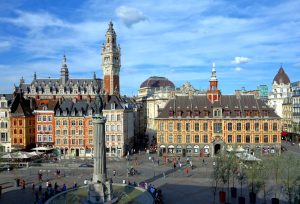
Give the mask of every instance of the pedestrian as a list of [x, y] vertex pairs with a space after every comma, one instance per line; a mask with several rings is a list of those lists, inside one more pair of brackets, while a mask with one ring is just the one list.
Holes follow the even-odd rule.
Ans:
[[34, 193], [35, 189], [35, 183], [33, 181], [32, 186], [32, 190]]
[[185, 169], [187, 176], [189, 173], [189, 168], [187, 168]]
[[73, 188], [76, 189], [77, 189], [77, 182], [74, 182], [74, 184]]
[[174, 170], [176, 167], [176, 163], [174, 161], [173, 166]]
[[163, 172], [163, 176], [165, 180], [166, 177], [165, 172]]
[[214, 160], [213, 165], [214, 167], [216, 164]]
[[42, 184], [39, 184], [39, 192], [42, 192]]
[[24, 191], [26, 184], [26, 183], [24, 179], [22, 181], [22, 187]]
[[54, 190], [56, 194], [58, 191], [58, 186], [57, 182], [55, 182], [54, 186]]
[[41, 180], [42, 182], [42, 173], [39, 172], [38, 177], [40, 182]]
[[116, 174], [116, 170], [113, 170], [113, 175], [115, 178]]
[[47, 180], [46, 183], [46, 188], [47, 188], [49, 184], [49, 180]]
[[157, 165], [159, 166], [159, 158], [157, 161]]
[[190, 162], [190, 166], [192, 170], [193, 169], [193, 165], [191, 160]]
[[182, 167], [182, 163], [180, 161], [179, 163], [179, 167], [181, 168]]
[[0, 184], [0, 197], [1, 199], [2, 191], [2, 186]]
[[203, 166], [205, 164], [205, 160], [203, 159], [202, 163], [203, 161]]

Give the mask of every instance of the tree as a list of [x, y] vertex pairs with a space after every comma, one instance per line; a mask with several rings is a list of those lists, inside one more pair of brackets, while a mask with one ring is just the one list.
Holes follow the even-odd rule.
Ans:
[[221, 171], [222, 165], [220, 164], [222, 164], [221, 160], [219, 156], [217, 156], [214, 161], [213, 166], [213, 171], [211, 175], [212, 181], [213, 190], [213, 194], [214, 198], [213, 199], [213, 203], [215, 203], [217, 190], [219, 185], [219, 183], [221, 180]]
[[278, 199], [277, 198], [278, 194], [278, 189], [279, 181], [281, 173], [282, 167], [282, 160], [280, 155], [278, 154], [276, 154], [270, 159], [269, 164], [270, 165], [269, 168], [270, 172], [269, 172], [271, 177], [273, 178], [275, 182], [274, 187], [274, 198]]
[[284, 187], [284, 193], [288, 196], [288, 200], [290, 204], [292, 203], [292, 195], [297, 193], [297, 188], [300, 182], [300, 160], [290, 153], [286, 155], [282, 161], [283, 168], [281, 170], [281, 177], [282, 183]]

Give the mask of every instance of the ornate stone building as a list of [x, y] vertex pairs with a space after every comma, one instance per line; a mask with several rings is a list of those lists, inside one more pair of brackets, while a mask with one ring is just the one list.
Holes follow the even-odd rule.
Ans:
[[13, 98], [12, 94], [1, 94], [0, 97], [0, 152], [10, 152], [11, 150], [11, 140], [10, 121], [10, 106], [12, 102], [12, 98]]
[[292, 103], [291, 98], [285, 98], [282, 105], [282, 131], [288, 132], [292, 132], [293, 130], [292, 122], [293, 120], [293, 107]]
[[296, 81], [298, 82], [294, 82], [291, 84], [292, 94], [291, 98], [292, 106], [292, 114], [293, 128], [293, 132], [299, 134], [300, 134], [300, 81]]
[[273, 80], [272, 87], [272, 91], [268, 98], [268, 104], [271, 108], [275, 109], [276, 114], [280, 116], [281, 117], [283, 116], [282, 111], [282, 105], [285, 98], [289, 98], [291, 93], [290, 82], [289, 78], [282, 67], [280, 67], [280, 68]]
[[168, 102], [160, 112], [155, 121], [157, 133], [157, 141], [158, 151], [160, 155], [186, 155], [190, 156], [213, 155], [220, 150], [235, 151], [240, 151], [244, 150], [255, 153], [274, 153], [280, 150], [280, 142], [281, 120], [275, 113], [273, 109], [269, 108], [262, 100], [258, 99], [253, 95], [222, 95], [218, 87], [215, 65], [213, 65], [212, 74], [210, 81], [210, 87], [206, 95], [191, 96], [176, 96]]

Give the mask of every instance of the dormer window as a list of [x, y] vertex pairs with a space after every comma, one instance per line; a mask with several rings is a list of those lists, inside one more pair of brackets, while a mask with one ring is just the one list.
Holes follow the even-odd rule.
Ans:
[[177, 117], [181, 117], [182, 115], [182, 111], [177, 111]]
[[249, 111], [245, 111], [246, 117], [250, 117], [251, 116], [251, 112]]
[[174, 113], [171, 109], [169, 112], [169, 117], [174, 117]]
[[214, 112], [214, 117], [221, 117], [221, 109], [215, 109]]
[[111, 110], [115, 110], [115, 103], [112, 103], [111, 106]]
[[91, 108], [88, 112], [88, 116], [89, 114], [91, 117], [92, 113], [92, 111]]
[[81, 110], [78, 112], [79, 116], [82, 116], [82, 111]]
[[189, 109], [187, 112], [187, 117], [191, 117], [192, 116], [191, 113], [192, 113]]
[[63, 116], [67, 116], [67, 111], [65, 109], [63, 112]]
[[200, 113], [199, 111], [194, 111], [194, 115], [195, 117], [199, 117]]
[[47, 107], [45, 106], [44, 105], [43, 110], [47, 110]]
[[72, 111], [71, 114], [71, 116], [75, 116], [75, 111]]
[[236, 110], [236, 116], [239, 117], [241, 116], [241, 112], [238, 110]]
[[264, 111], [264, 117], [268, 117], [269, 116], [269, 112], [268, 111]]
[[208, 117], [208, 111], [206, 109], [204, 112], [204, 117]]
[[225, 113], [225, 117], [230, 117], [230, 110], [226, 110]]

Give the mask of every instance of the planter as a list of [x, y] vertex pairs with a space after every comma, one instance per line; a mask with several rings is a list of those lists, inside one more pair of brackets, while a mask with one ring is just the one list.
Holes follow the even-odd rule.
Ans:
[[251, 204], [255, 204], [256, 202], [256, 193], [252, 192], [249, 193], [250, 202]]
[[279, 199], [277, 198], [272, 198], [271, 201], [272, 204], [279, 204]]
[[232, 198], [236, 198], [237, 196], [237, 188], [235, 187], [231, 187], [231, 196]]
[[226, 199], [226, 192], [222, 191], [220, 191], [219, 194], [219, 202], [221, 203], [225, 203]]
[[245, 204], [245, 197], [241, 196], [239, 197], [238, 198], [238, 204]]

